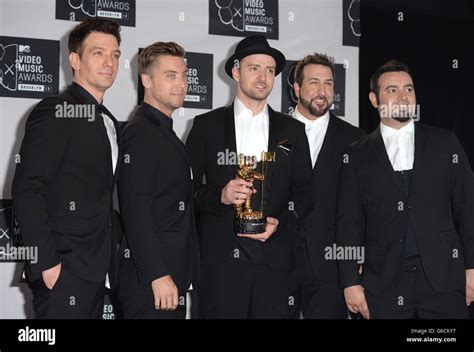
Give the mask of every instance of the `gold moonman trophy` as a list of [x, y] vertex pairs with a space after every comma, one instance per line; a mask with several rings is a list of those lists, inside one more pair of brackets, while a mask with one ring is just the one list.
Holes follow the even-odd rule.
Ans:
[[[256, 234], [265, 232], [266, 222], [266, 218], [264, 214], [263, 203], [263, 199], [265, 187], [265, 181], [266, 163], [275, 161], [275, 152], [262, 152], [261, 165], [261, 174], [255, 170], [257, 164], [255, 156], [246, 156], [242, 154], [239, 154], [239, 163], [236, 178], [251, 182], [260, 181], [261, 183], [260, 202], [258, 210], [252, 210], [252, 198], [253, 194], [249, 194], [243, 204], [239, 205], [234, 205], [235, 212], [234, 223], [234, 229], [237, 234]], [[254, 196], [258, 196], [256, 193]]]

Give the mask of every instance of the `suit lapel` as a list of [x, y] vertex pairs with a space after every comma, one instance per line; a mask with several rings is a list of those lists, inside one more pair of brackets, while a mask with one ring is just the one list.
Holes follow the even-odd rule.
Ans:
[[278, 158], [282, 156], [282, 152], [278, 153], [277, 151], [279, 143], [284, 141], [278, 141], [278, 128], [279, 130], [278, 118], [276, 114], [272, 108], [268, 104], [269, 120], [269, 130], [268, 145], [267, 152], [275, 152], [275, 162], [265, 162], [265, 172], [264, 189], [262, 189], [263, 195], [263, 201], [262, 208], [265, 210], [269, 201], [271, 193], [273, 171], [276, 163], [278, 162]]
[[279, 143], [285, 141], [278, 141], [278, 118], [275, 113], [273, 109], [268, 105], [269, 117], [269, 130], [268, 145], [267, 152], [275, 152], [275, 162], [270, 162], [266, 163], [266, 169], [265, 171], [268, 182], [269, 186], [271, 180], [275, 163], [278, 162], [278, 155], [277, 151]]
[[370, 148], [374, 156], [374, 158], [381, 167], [386, 173], [389, 179], [396, 185], [396, 189], [400, 191], [400, 183], [396, 176], [395, 172], [393, 168], [387, 153], [385, 145], [380, 131], [380, 126], [371, 134], [371, 140], [372, 142]]
[[[120, 168], [122, 155], [121, 144], [121, 134], [120, 127], [117, 120], [115, 118], [106, 108], [102, 106], [102, 110], [103, 109], [105, 114], [111, 119], [114, 125], [116, 134], [116, 140], [118, 148], [118, 155], [116, 167], [115, 172], [113, 175], [113, 184], [115, 184], [116, 180], [117, 180]], [[111, 154], [111, 149], [110, 142], [108, 138], [107, 131], [105, 131], [107, 139], [107, 143], [109, 151], [110, 159], [110, 165], [112, 165]], [[113, 168], [112, 170], [111, 168], [112, 172], [113, 174]], [[103, 127], [105, 128], [105, 124]]]
[[411, 200], [412, 196], [412, 189], [418, 189], [422, 188], [415, 184], [418, 180], [424, 180], [425, 178], [419, 176], [423, 169], [422, 166], [423, 159], [424, 161], [424, 155], [426, 146], [427, 138], [426, 134], [424, 133], [423, 126], [415, 123], [415, 145], [413, 170], [412, 177], [410, 185], [409, 199]]
[[107, 165], [107, 169], [109, 173], [110, 178], [110, 182], [113, 184], [114, 177], [113, 173], [112, 160], [112, 154], [111, 147], [106, 128], [104, 123], [104, 118], [102, 115], [102, 108], [98, 107], [95, 120], [93, 123], [101, 141], [102, 145], [105, 147], [106, 151]]
[[334, 117], [330, 114], [329, 122], [322, 146], [314, 166], [313, 167], [313, 172], [316, 174], [319, 165], [327, 165], [329, 161], [333, 155], [336, 148], [335, 149], [337, 134], [337, 122]]
[[234, 179], [237, 173], [238, 157], [236, 147], [235, 121], [234, 112], [234, 104], [225, 107], [224, 138], [224, 149], [229, 151], [229, 155], [236, 155], [236, 164], [229, 163], [228, 167], [229, 177], [230, 179]]

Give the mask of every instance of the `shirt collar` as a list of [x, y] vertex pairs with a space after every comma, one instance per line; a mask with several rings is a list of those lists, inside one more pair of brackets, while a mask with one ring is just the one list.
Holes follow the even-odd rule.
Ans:
[[414, 133], [414, 121], [410, 119], [410, 122], [401, 128], [399, 129], [395, 129], [384, 124], [384, 123], [380, 122], [380, 130], [383, 138], [391, 138], [397, 136], [403, 135], [407, 135], [412, 136]]
[[322, 116], [314, 120], [311, 120], [307, 118], [300, 112], [299, 111], [297, 106], [292, 116], [301, 122], [303, 122], [308, 128], [314, 126], [318, 125], [321, 126], [327, 126], [329, 122], [330, 115], [329, 110]]
[[236, 117], [240, 116], [242, 113], [246, 112], [250, 114], [253, 117], [268, 116], [268, 104], [265, 104], [264, 108], [258, 114], [254, 115], [252, 111], [246, 107], [242, 101], [236, 96], [234, 102], [234, 113]]
[[156, 119], [171, 131], [173, 128], [173, 121], [171, 117], [169, 117], [156, 108], [149, 104], [145, 102], [143, 102], [143, 106], [144, 106], [146, 112], [150, 114], [152, 117]]
[[107, 116], [111, 118], [113, 116], [103, 104], [103, 100], [99, 103], [92, 94], [79, 84], [78, 83], [73, 81], [70, 87], [71, 90], [82, 98], [86, 104], [93, 104], [95, 105], [98, 112], [106, 114]]
[[91, 93], [89, 93], [86, 89], [76, 82], [73, 81], [70, 87], [73, 91], [74, 92], [78, 94], [84, 99], [86, 103], [98, 105], [102, 105], [102, 102], [98, 102]]

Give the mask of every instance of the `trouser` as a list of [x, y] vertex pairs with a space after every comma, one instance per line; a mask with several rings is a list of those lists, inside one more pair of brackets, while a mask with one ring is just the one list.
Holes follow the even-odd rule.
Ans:
[[375, 295], [366, 288], [365, 292], [370, 314], [372, 319], [468, 319], [469, 315], [468, 307], [465, 302], [465, 289], [444, 293], [440, 293], [434, 290], [428, 280], [419, 257], [412, 257], [404, 260], [402, 264], [402, 269], [398, 289], [393, 293], [382, 295]]
[[295, 285], [289, 270], [272, 270], [264, 264], [255, 264], [237, 259], [231, 259], [224, 264], [213, 266], [206, 266], [202, 267], [200, 285], [198, 293], [199, 301], [198, 313], [200, 318], [207, 319], [291, 319], [296, 317], [295, 296]]
[[304, 319], [347, 319], [347, 311], [342, 290], [340, 289], [337, 276], [333, 281], [323, 281], [318, 279], [314, 274], [312, 270], [305, 238], [299, 237], [295, 244], [295, 268], [293, 274], [298, 288], [297, 300], [298, 308], [301, 312]]
[[136, 295], [119, 296], [119, 298], [124, 317], [124, 319], [186, 319], [186, 294], [179, 296], [178, 300], [179, 304], [175, 310], [157, 310], [155, 307], [153, 295], [136, 294]]
[[62, 265], [60, 274], [55, 284], [51, 290], [46, 287], [41, 277], [28, 284], [33, 294], [33, 306], [35, 314], [35, 319], [101, 319], [103, 311], [105, 291], [105, 280], [99, 283], [91, 282], [83, 279], [75, 275]]

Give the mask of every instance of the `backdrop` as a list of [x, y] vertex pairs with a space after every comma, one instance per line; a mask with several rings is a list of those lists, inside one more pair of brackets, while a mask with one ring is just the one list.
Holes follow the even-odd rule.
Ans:
[[[31, 296], [25, 284], [19, 282], [22, 264], [12, 261], [8, 251], [17, 243], [20, 233], [11, 208], [11, 183], [27, 116], [40, 99], [63, 89], [73, 78], [67, 59], [67, 34], [79, 21], [90, 17], [101, 16], [115, 19], [122, 24], [121, 64], [115, 84], [106, 94], [104, 102], [119, 120], [125, 122], [131, 117], [143, 94], [138, 80], [137, 55], [140, 49], [156, 41], [176, 41], [186, 48], [189, 71], [189, 89], [184, 107], [173, 114], [175, 130], [184, 141], [196, 115], [229, 103], [234, 95], [234, 85], [224, 72], [224, 63], [234, 50], [236, 43], [252, 32], [266, 35], [271, 44], [285, 53], [288, 63], [281, 75], [277, 77], [269, 102], [276, 110], [291, 113], [295, 104], [292, 75], [293, 62], [314, 51], [325, 52], [334, 57], [337, 63], [333, 113], [355, 125], [359, 125], [369, 133], [379, 124], [378, 116], [368, 101], [368, 82], [373, 70], [392, 57], [407, 62], [411, 68], [421, 109], [421, 122], [454, 130], [474, 165], [473, 121], [471, 108], [474, 73], [474, 56], [470, 38], [474, 32], [474, 2], [470, 0], [299, 0], [0, 0], [0, 314], [0, 318], [17, 318], [32, 317]], [[109, 296], [104, 307], [104, 319], [114, 319], [118, 314]]]
[[[0, 139], [1, 143], [0, 166], [0, 253], [6, 253], [8, 243], [14, 243], [20, 233], [11, 210], [11, 183], [15, 168], [15, 160], [23, 135], [26, 118], [39, 99], [63, 89], [72, 79], [71, 69], [67, 60], [67, 34], [80, 20], [94, 16], [112, 17], [122, 24], [121, 66], [115, 83], [105, 96], [104, 103], [119, 120], [127, 122], [141, 98], [137, 69], [137, 56], [139, 49], [157, 41], [176, 41], [187, 50], [190, 84], [185, 106], [173, 115], [176, 134], [185, 140], [194, 116], [229, 103], [234, 95], [234, 85], [224, 72], [224, 63], [233, 51], [237, 42], [250, 33], [260, 33], [266, 35], [272, 45], [285, 53], [289, 63], [282, 75], [277, 77], [273, 91], [268, 101], [273, 108], [290, 113], [295, 104], [291, 89], [293, 82], [291, 64], [312, 51], [325, 52], [334, 57], [337, 63], [334, 112], [351, 123], [357, 125], [359, 108], [358, 91], [358, 40], [360, 35], [359, 0], [112, 0], [0, 0]], [[22, 264], [8, 261], [8, 256], [3, 255], [0, 264], [0, 318], [17, 318], [32, 317], [31, 296], [25, 284], [19, 282]], [[104, 318], [109, 319], [117, 316], [109, 299], [104, 308]]]

